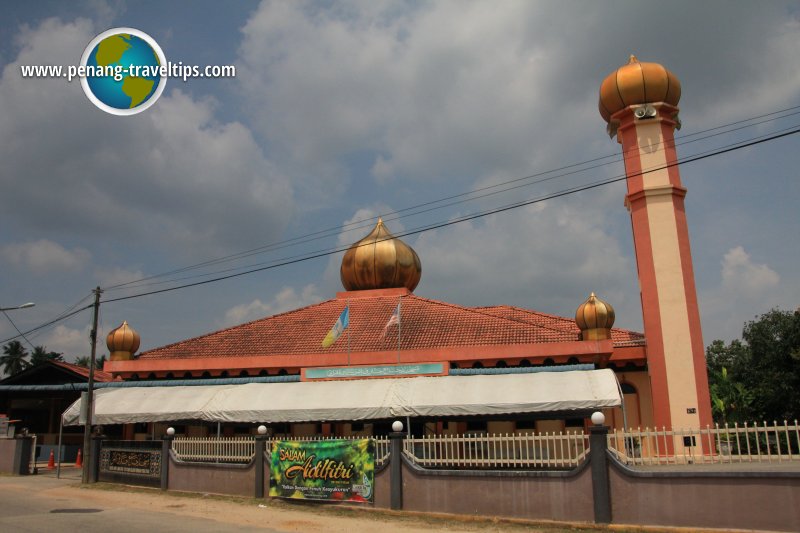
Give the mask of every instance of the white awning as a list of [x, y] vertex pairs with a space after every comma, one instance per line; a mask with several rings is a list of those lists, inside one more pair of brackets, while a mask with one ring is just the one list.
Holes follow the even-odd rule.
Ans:
[[[218, 422], [268, 423], [383, 419], [399, 417], [443, 417], [588, 411], [620, 406], [621, 400], [615, 376], [611, 370], [603, 370], [463, 376], [450, 376], [283, 383], [252, 383], [237, 385], [104, 388], [95, 391], [94, 424], [112, 424], [190, 420]], [[80, 399], [64, 412], [64, 425], [79, 425]]]

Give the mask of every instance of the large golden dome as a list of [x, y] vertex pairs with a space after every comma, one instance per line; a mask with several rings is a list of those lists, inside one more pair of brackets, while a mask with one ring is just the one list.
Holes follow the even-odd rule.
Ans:
[[140, 345], [140, 335], [124, 321], [120, 326], [111, 331], [108, 335], [106, 340], [110, 355], [110, 360], [114, 361], [119, 360], [129, 360], [133, 358], [133, 354], [137, 351]]
[[347, 291], [406, 287], [412, 292], [421, 279], [421, 262], [415, 251], [401, 240], [393, 236], [379, 219], [377, 224], [370, 234], [352, 245], [345, 254], [341, 264], [340, 272], [342, 284]]
[[615, 313], [613, 307], [609, 304], [597, 298], [593, 292], [589, 297], [576, 311], [575, 321], [581, 332], [581, 340], [602, 340], [611, 338], [611, 332], [615, 319]]
[[600, 113], [605, 121], [609, 122], [613, 114], [628, 106], [649, 103], [664, 102], [676, 107], [681, 97], [681, 88], [679, 80], [674, 74], [658, 63], [639, 62], [635, 56], [631, 55], [628, 64], [621, 67], [607, 76], [601, 85], [600, 91], [599, 106]]

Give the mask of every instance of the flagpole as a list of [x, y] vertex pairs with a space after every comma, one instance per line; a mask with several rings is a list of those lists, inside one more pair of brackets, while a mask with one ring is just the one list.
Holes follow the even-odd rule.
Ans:
[[400, 354], [401, 332], [401, 322], [402, 324], [401, 315], [401, 311], [402, 295], [399, 299], [398, 306], [397, 311], [398, 309], [398, 345], [397, 364], [400, 365]]

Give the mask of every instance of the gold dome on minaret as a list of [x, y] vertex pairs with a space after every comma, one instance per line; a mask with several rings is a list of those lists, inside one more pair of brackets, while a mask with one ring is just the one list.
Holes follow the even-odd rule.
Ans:
[[344, 255], [340, 269], [341, 281], [346, 291], [407, 287], [412, 292], [421, 279], [421, 262], [415, 251], [401, 240], [393, 236], [386, 228], [380, 218], [374, 229], [365, 237], [352, 245]]
[[106, 340], [110, 355], [110, 361], [125, 360], [129, 360], [133, 358], [133, 354], [137, 351], [140, 345], [140, 335], [124, 321], [120, 326], [111, 331], [108, 335]]
[[621, 67], [607, 76], [600, 86], [599, 110], [604, 120], [609, 123], [613, 114], [629, 106], [642, 104], [663, 102], [676, 107], [680, 99], [681, 93], [681, 85], [677, 77], [663, 66], [657, 63], [640, 62], [635, 56], [631, 55], [628, 64]]
[[609, 304], [601, 300], [592, 292], [588, 299], [577, 308], [575, 319], [577, 325], [581, 331], [581, 340], [602, 340], [611, 338], [611, 329], [613, 326], [615, 318], [615, 313], [613, 307]]

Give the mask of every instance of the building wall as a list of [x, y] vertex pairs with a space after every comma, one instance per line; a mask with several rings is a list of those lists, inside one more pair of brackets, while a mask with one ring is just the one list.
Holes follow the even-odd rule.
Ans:
[[[628, 427], [654, 428], [654, 422], [652, 393], [650, 377], [646, 371], [627, 371], [617, 373], [617, 378], [621, 384], [628, 384], [636, 389], [636, 394], [625, 394], [625, 403], [628, 419]], [[607, 424], [613, 429], [622, 430], [624, 418], [621, 408], [604, 409]]]
[[17, 445], [17, 439], [4, 439], [0, 439], [0, 473], [12, 473], [14, 468], [14, 458]]

